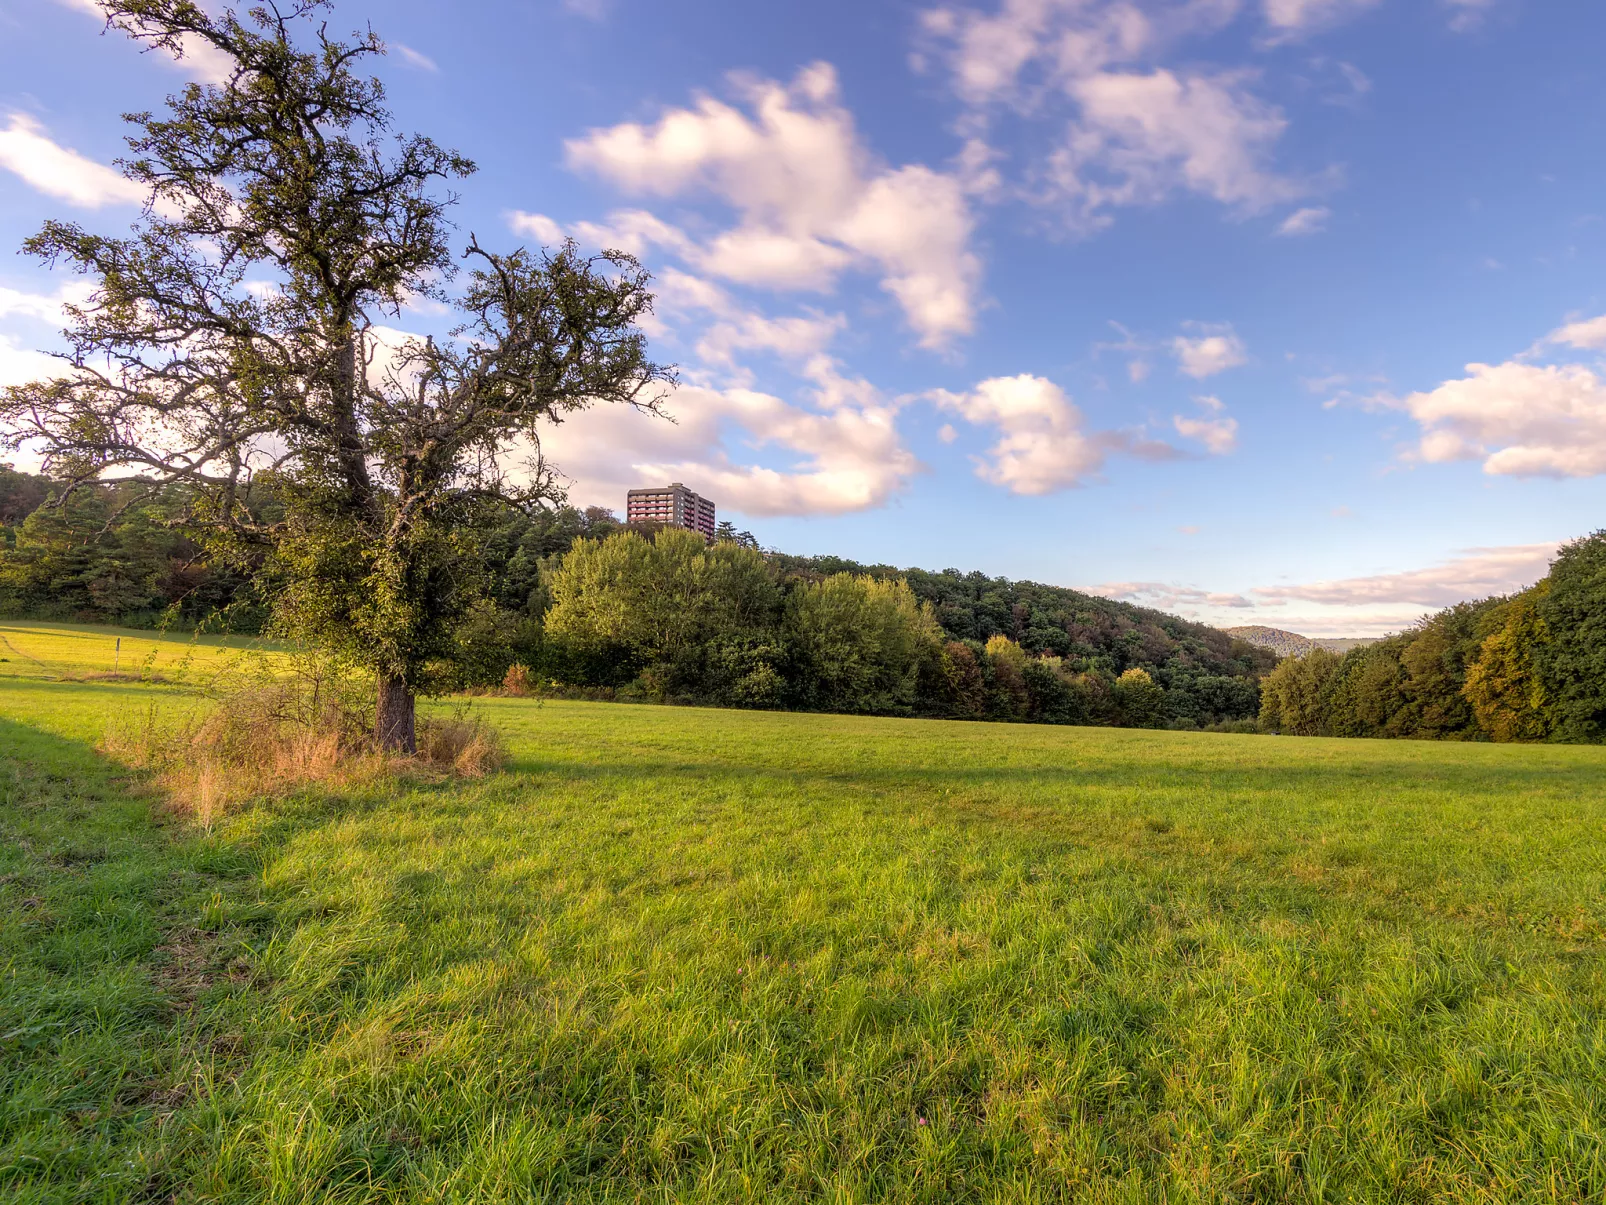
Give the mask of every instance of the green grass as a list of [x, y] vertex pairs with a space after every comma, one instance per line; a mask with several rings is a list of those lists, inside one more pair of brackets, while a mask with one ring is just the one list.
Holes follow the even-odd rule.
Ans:
[[245, 657], [272, 655], [278, 646], [259, 638], [204, 634], [180, 636], [128, 630], [103, 625], [0, 619], [0, 675], [50, 680], [142, 679], [173, 684], [193, 680], [234, 667]]
[[305, 795], [236, 813], [204, 835], [169, 820], [89, 747], [107, 718], [165, 695], [160, 687], [0, 678], [0, 1193], [22, 1201], [860, 1201], [1601, 1201], [1606, 1185], [1606, 750], [1149, 733], [497, 700], [480, 705], [513, 747], [511, 770], [477, 783]]

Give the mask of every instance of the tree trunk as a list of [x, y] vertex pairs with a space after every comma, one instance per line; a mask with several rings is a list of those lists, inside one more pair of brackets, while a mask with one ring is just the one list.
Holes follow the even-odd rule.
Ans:
[[403, 679], [380, 675], [378, 682], [375, 737], [380, 747], [386, 751], [400, 752], [410, 755], [416, 753], [415, 710], [415, 696]]

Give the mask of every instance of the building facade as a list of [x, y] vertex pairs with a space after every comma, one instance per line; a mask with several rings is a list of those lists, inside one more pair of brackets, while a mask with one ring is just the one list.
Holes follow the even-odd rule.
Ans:
[[700, 533], [710, 540], [714, 538], [716, 527], [716, 509], [714, 503], [677, 482], [662, 488], [629, 490], [627, 496], [627, 522], [653, 523], [686, 528]]

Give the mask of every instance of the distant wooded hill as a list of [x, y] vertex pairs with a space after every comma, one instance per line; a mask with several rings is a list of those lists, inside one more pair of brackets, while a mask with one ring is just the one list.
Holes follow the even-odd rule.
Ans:
[[1280, 656], [1303, 656], [1318, 648], [1341, 654], [1377, 642], [1368, 638], [1311, 638], [1288, 631], [1260, 625], [1249, 625], [1222, 629], [1226, 634], [1256, 647], [1270, 650]]

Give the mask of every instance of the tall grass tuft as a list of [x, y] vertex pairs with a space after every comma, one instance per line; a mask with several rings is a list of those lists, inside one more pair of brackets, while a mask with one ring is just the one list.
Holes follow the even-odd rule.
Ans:
[[300, 659], [289, 676], [234, 682], [208, 692], [206, 703], [178, 719], [153, 707], [134, 721], [110, 726], [102, 742], [103, 752], [124, 763], [151, 770], [173, 807], [208, 828], [227, 810], [249, 800], [283, 794], [306, 786], [357, 787], [391, 779], [444, 774], [476, 778], [500, 769], [508, 758], [498, 731], [463, 707], [447, 717], [421, 716], [417, 725], [417, 754], [408, 757], [379, 749], [374, 742], [372, 706], [364, 686], [325, 662]]

